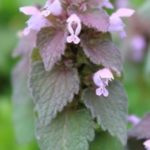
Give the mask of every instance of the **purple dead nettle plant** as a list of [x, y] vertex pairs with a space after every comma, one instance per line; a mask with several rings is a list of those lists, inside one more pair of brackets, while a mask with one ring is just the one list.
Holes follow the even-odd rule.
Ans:
[[[30, 68], [24, 73], [29, 79], [29, 87], [33, 100], [36, 113], [36, 135], [40, 148], [44, 150], [50, 150], [51, 148], [59, 150], [63, 149], [68, 150], [86, 150], [90, 148], [87, 143], [95, 140], [94, 135], [100, 134], [98, 127], [105, 131], [107, 130], [112, 136], [116, 136], [124, 146], [126, 144], [127, 136], [126, 126], [127, 110], [127, 98], [123, 87], [119, 78], [121, 75], [123, 70], [120, 52], [112, 42], [111, 32], [118, 32], [122, 38], [126, 35], [124, 29], [125, 25], [123, 22], [122, 17], [130, 17], [134, 12], [132, 9], [122, 8], [118, 10], [109, 16], [106, 10], [109, 9], [113, 9], [113, 5], [107, 0], [48, 0], [44, 7], [29, 6], [21, 7], [20, 11], [30, 16], [29, 20], [26, 22], [27, 26], [20, 34], [21, 38], [15, 54], [23, 56], [22, 57], [21, 61], [27, 60], [28, 64], [27, 68]], [[15, 79], [19, 73], [25, 69], [20, 67], [19, 71], [15, 75]], [[94, 125], [97, 124], [98, 128]]]

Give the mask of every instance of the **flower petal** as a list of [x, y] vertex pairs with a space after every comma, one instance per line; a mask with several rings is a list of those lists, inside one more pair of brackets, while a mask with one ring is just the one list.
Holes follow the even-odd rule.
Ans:
[[109, 70], [111, 69], [105, 68], [103, 69], [102, 69], [97, 72], [100, 76], [101, 78], [108, 79], [114, 79], [112, 72]]
[[96, 90], [96, 94], [97, 96], [101, 96], [103, 93], [103, 92], [102, 88], [97, 88]]
[[116, 15], [119, 17], [130, 17], [131, 16], [136, 12], [132, 9], [125, 8], [121, 8], [117, 10], [115, 14]]
[[39, 9], [33, 6], [24, 6], [26, 7], [22, 7], [18, 10], [20, 10], [20, 12], [24, 13], [26, 15], [36, 15], [41, 12], [38, 10]]
[[150, 150], [150, 140], [148, 140], [144, 142], [144, 145], [147, 150]]
[[39, 15], [35, 15], [31, 16], [31, 17], [27, 22], [28, 28], [36, 31], [40, 31], [41, 28], [51, 26], [51, 23], [45, 18], [40, 14]]
[[105, 87], [103, 90], [103, 95], [104, 97], [108, 97], [109, 95], [109, 93], [107, 89]]

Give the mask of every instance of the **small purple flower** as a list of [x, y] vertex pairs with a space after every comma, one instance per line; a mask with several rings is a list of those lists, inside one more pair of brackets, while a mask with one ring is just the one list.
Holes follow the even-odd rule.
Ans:
[[138, 124], [141, 120], [141, 119], [134, 115], [130, 115], [129, 117], [128, 115], [128, 122], [134, 125], [134, 126]]
[[73, 14], [67, 19], [68, 27], [67, 28], [70, 34], [67, 38], [67, 42], [70, 43], [74, 42], [72, 43], [76, 44], [79, 44], [80, 42], [80, 38], [77, 36], [80, 34], [82, 27], [80, 18], [75, 14]]
[[53, 16], [58, 16], [62, 13], [62, 9], [61, 2], [58, 0], [48, 0], [45, 5], [44, 8], [45, 10], [42, 11], [42, 14], [46, 17], [47, 17], [51, 14], [55, 15]]
[[109, 31], [112, 32], [119, 32], [121, 37], [122, 37], [122, 38], [126, 36], [125, 30], [124, 29], [125, 25], [122, 20], [121, 18], [124, 17], [129, 17], [133, 15], [134, 14], [134, 10], [125, 8], [121, 8], [119, 9], [114, 13], [110, 16], [110, 22]]
[[31, 16], [29, 20], [27, 22], [27, 26], [24, 30], [24, 35], [28, 35], [31, 31], [31, 30], [38, 31], [36, 32], [40, 31], [41, 28], [48, 26], [52, 25], [51, 24], [42, 14], [42, 11], [39, 11], [41, 10], [33, 6], [24, 6], [26, 7], [22, 7], [21, 6], [20, 11], [26, 15], [27, 15]]
[[97, 96], [101, 96], [103, 95], [104, 97], [108, 97], [109, 93], [109, 91], [105, 88], [108, 86], [109, 82], [113, 80], [114, 78], [114, 77], [111, 71], [109, 70], [111, 69], [105, 68], [103, 69], [102, 69], [96, 72], [93, 76], [93, 80], [95, 84], [98, 88], [96, 90], [96, 94]]
[[145, 145], [146, 150], [150, 150], [150, 139], [144, 142], [144, 147]]
[[103, 7], [105, 7], [109, 9], [113, 9], [114, 8], [110, 1], [108, 0], [104, 0], [102, 4], [100, 5]]
[[132, 38], [131, 42], [131, 46], [133, 54], [133, 59], [136, 61], [141, 61], [143, 57], [144, 53], [144, 49], [146, 46], [146, 42], [143, 36], [141, 35], [136, 35]]

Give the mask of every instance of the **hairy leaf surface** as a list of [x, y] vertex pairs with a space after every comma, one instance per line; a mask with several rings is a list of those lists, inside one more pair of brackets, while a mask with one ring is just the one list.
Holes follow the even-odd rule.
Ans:
[[88, 142], [88, 141], [92, 141], [94, 137], [94, 132], [93, 125], [94, 125], [91, 117], [87, 110], [80, 110], [78, 111], [71, 110], [67, 111], [64, 111], [55, 118], [49, 125], [45, 126], [38, 124], [36, 131], [38, 140], [41, 150], [88, 150], [89, 147]]
[[115, 81], [114, 82], [110, 84], [108, 89], [109, 91], [109, 95], [108, 97], [98, 96], [96, 95], [94, 90], [90, 89], [86, 89], [83, 94], [82, 97], [83, 102], [85, 103], [86, 107], [90, 109], [91, 112], [93, 117], [96, 118], [99, 124], [102, 128], [103, 130], [107, 130], [109, 131], [111, 135], [118, 137], [123, 144], [126, 144], [127, 136], [127, 131], [126, 127], [127, 121], [127, 98], [125, 94], [124, 90], [122, 86], [119, 82]]
[[50, 71], [45, 71], [43, 64], [41, 61], [36, 61], [38, 62], [33, 62], [30, 77], [30, 86], [31, 90], [34, 100], [36, 110], [42, 123], [46, 124], [50, 123], [51, 119], [55, 117], [57, 113], [57, 112], [61, 112], [63, 108], [67, 105], [67, 103], [72, 101], [75, 94], [77, 94], [79, 90], [79, 80], [77, 70], [73, 68], [66, 67], [62, 65], [58, 66], [56, 66]]
[[37, 40], [37, 46], [40, 50], [40, 53], [42, 57], [44, 64], [46, 70], [49, 71], [51, 70], [55, 63], [61, 59], [61, 57], [64, 53], [65, 49], [66, 37], [66, 33], [62, 30], [56, 30], [55, 28], [51, 28], [47, 27], [45, 28], [44, 28], [38, 33]]
[[81, 36], [81, 44], [86, 55], [94, 64], [102, 65], [106, 67], [110, 68], [118, 73], [122, 72], [122, 63], [120, 51], [118, 50], [112, 42], [109, 34], [108, 33], [102, 34], [104, 33], [96, 33], [95, 31], [89, 30], [88, 32], [88, 29], [86, 33]]
[[16, 137], [18, 142], [21, 143], [27, 143], [31, 142], [34, 138], [34, 119], [33, 106], [33, 102], [29, 94], [29, 92], [27, 84], [28, 77], [29, 65], [28, 59], [24, 58], [26, 59], [23, 59], [18, 63], [13, 72], [12, 78], [13, 88], [13, 116], [15, 131]]
[[79, 18], [80, 17], [82, 21], [87, 27], [96, 29], [97, 30], [102, 32], [106, 32], [108, 31], [109, 23], [109, 17], [106, 13], [105, 11], [98, 9], [94, 9], [96, 10], [87, 10], [86, 12], [79, 14]]

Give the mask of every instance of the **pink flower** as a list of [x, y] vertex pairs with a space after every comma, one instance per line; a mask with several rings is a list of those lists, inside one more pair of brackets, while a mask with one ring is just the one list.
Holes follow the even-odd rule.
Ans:
[[150, 150], [150, 140], [148, 140], [144, 142], [144, 147], [145, 145], [146, 150]]
[[79, 17], [75, 14], [72, 14], [67, 20], [68, 25], [67, 28], [69, 32], [70, 35], [67, 37], [67, 41], [68, 43], [72, 43], [73, 42], [75, 44], [79, 44], [80, 42], [80, 38], [78, 36], [80, 33], [82, 28], [81, 25], [81, 21]]
[[31, 16], [29, 20], [27, 22], [27, 26], [24, 30], [24, 35], [28, 35], [31, 31], [31, 30], [40, 31], [40, 29], [44, 27], [49, 26], [51, 25], [49, 21], [43, 16], [41, 11], [39, 11], [41, 10], [33, 6], [24, 6], [26, 7], [22, 7], [21, 6], [20, 11], [26, 15], [27, 15]]
[[136, 35], [132, 38], [131, 42], [131, 46], [133, 54], [133, 59], [136, 61], [141, 61], [143, 57], [144, 53], [144, 49], [146, 46], [146, 42], [143, 36], [141, 35]]
[[48, 15], [52, 14], [56, 16], [59, 16], [62, 12], [62, 8], [61, 4], [59, 0], [55, 0], [51, 1], [53, 0], [48, 0], [46, 3], [45, 7], [43, 8], [45, 9], [42, 13], [45, 17], [50, 16]]
[[119, 32], [121, 37], [125, 37], [126, 35], [125, 31], [124, 30], [125, 24], [123, 22], [121, 18], [124, 17], [129, 17], [133, 15], [134, 14], [134, 10], [125, 8], [121, 8], [119, 9], [114, 13], [110, 16], [110, 22], [109, 31], [112, 32]]
[[105, 7], [109, 9], [113, 9], [114, 8], [112, 4], [111, 4], [109, 0], [104, 0], [101, 5], [103, 7]]
[[99, 96], [103, 95], [104, 97], [108, 97], [109, 93], [109, 92], [106, 88], [107, 85], [108, 87], [109, 82], [113, 80], [114, 78], [112, 72], [107, 68], [103, 68], [105, 69], [102, 69], [96, 72], [93, 76], [93, 80], [95, 84], [98, 88], [96, 90], [96, 95]]
[[129, 117], [128, 115], [128, 122], [129, 122], [134, 125], [137, 125], [141, 120], [141, 119], [134, 115], [130, 115]]

